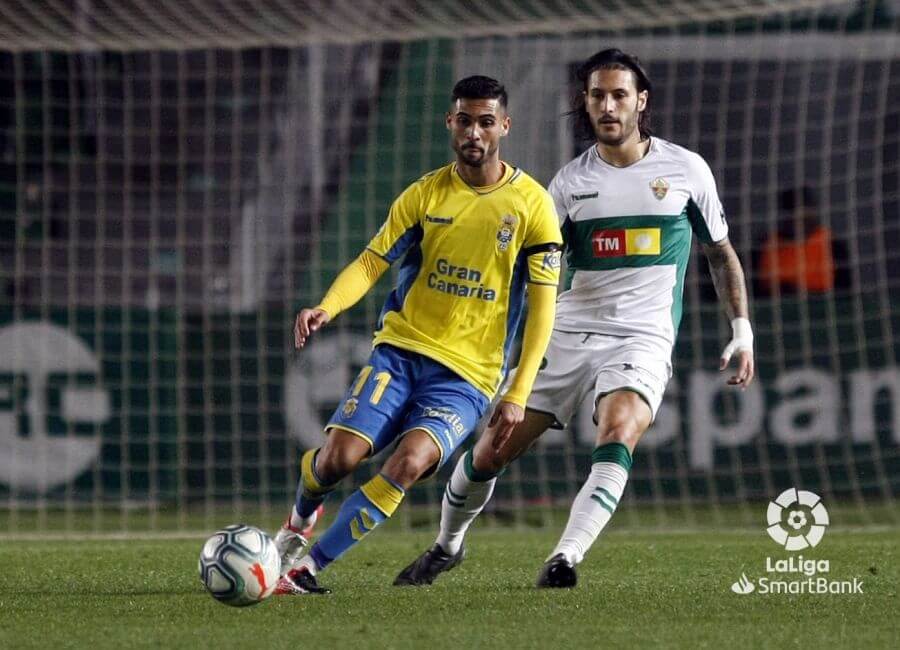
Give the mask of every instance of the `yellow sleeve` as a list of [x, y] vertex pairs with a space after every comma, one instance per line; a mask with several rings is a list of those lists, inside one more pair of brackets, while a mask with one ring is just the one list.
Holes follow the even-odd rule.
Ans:
[[547, 191], [538, 186], [534, 191], [530, 205], [529, 227], [526, 232], [523, 247], [528, 249], [547, 244], [554, 244], [561, 245], [563, 240], [559, 224], [559, 218], [553, 200]]
[[360, 256], [340, 273], [317, 308], [325, 310], [332, 319], [339, 313], [351, 307], [361, 299], [393, 262], [400, 258], [421, 236], [421, 219], [426, 175], [406, 188], [392, 205], [386, 220]]
[[555, 315], [556, 285], [532, 284], [528, 286], [528, 310], [522, 344], [522, 350], [513, 381], [502, 400], [524, 407], [532, 387], [551, 336]]
[[339, 274], [317, 308], [325, 311], [332, 320], [341, 312], [351, 307], [363, 297], [389, 267], [386, 261], [369, 250], [365, 250]]
[[389, 264], [391, 264], [401, 257], [415, 242], [421, 239], [422, 233], [421, 223], [424, 213], [424, 196], [427, 175], [410, 185], [393, 203], [385, 222], [370, 242], [367, 248]]
[[537, 187], [533, 195], [532, 206], [528, 228], [523, 245], [523, 253], [527, 256], [528, 283], [557, 286], [559, 281], [562, 237], [556, 211], [551, 196], [542, 188]]

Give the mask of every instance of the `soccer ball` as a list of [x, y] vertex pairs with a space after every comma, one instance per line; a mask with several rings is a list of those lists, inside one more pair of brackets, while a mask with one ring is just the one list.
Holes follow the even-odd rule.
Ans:
[[256, 604], [272, 594], [279, 578], [280, 568], [280, 556], [273, 541], [263, 530], [242, 523], [228, 526], [212, 535], [202, 547], [198, 565], [200, 577], [210, 594], [221, 603], [238, 607]]

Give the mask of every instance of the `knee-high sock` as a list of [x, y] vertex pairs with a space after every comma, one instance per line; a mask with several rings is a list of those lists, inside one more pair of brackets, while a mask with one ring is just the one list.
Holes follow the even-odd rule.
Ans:
[[299, 567], [305, 567], [313, 573], [323, 569], [347, 551], [376, 527], [388, 519], [400, 504], [406, 492], [383, 475], [378, 474], [345, 500], [330, 527], [326, 530], [312, 547], [308, 555], [301, 560]]
[[324, 484], [315, 471], [315, 459], [319, 449], [312, 449], [305, 452], [301, 458], [301, 474], [296, 493], [295, 503], [290, 516], [290, 526], [298, 531], [315, 523], [316, 511], [318, 507], [337, 484]]
[[440, 530], [436, 541], [444, 551], [452, 555], [457, 553], [462, 546], [465, 534], [470, 525], [490, 500], [497, 479], [496, 475], [476, 471], [472, 464], [473, 451], [469, 450], [458, 462], [446, 486], [442, 502]]
[[574, 565], [580, 562], [611, 518], [624, 491], [632, 461], [631, 453], [622, 443], [610, 443], [596, 448], [592, 454], [592, 466], [590, 475], [574, 500], [565, 530], [557, 545], [548, 558], [561, 553]]

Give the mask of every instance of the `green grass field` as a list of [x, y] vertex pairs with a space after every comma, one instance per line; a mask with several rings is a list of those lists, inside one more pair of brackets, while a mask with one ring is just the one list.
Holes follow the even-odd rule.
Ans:
[[470, 535], [468, 561], [428, 588], [392, 588], [394, 574], [431, 542], [431, 534], [402, 532], [389, 527], [372, 535], [322, 576], [321, 582], [335, 590], [329, 597], [276, 597], [251, 608], [235, 609], [221, 605], [206, 594], [195, 572], [201, 540], [73, 541], [0, 541], [0, 648], [127, 647], [188, 648], [444, 648], [481, 647], [515, 648], [648, 647], [801, 647], [900, 648], [900, 602], [899, 531], [829, 531], [820, 545], [803, 556], [831, 561], [830, 579], [863, 579], [863, 595], [732, 594], [729, 586], [744, 572], [753, 580], [765, 574], [765, 556], [788, 557], [761, 531], [707, 531], [677, 534], [614, 530], [602, 537], [580, 569], [580, 585], [571, 591], [535, 590], [532, 585], [541, 561], [556, 539], [557, 531], [476, 531]]

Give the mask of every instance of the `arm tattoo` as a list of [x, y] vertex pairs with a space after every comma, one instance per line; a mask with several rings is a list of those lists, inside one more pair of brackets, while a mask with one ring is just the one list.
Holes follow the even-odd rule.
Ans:
[[743, 270], [739, 259], [728, 238], [714, 244], [704, 244], [703, 249], [707, 257], [714, 286], [720, 302], [723, 306], [729, 320], [739, 317], [747, 318], [749, 314], [747, 293]]

